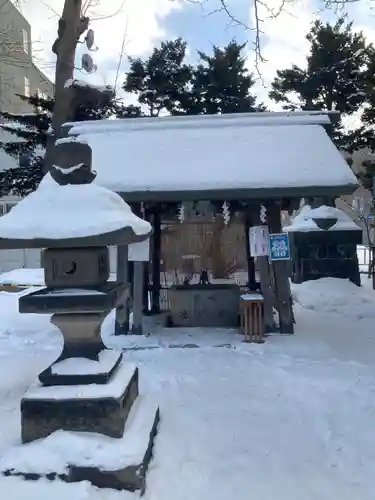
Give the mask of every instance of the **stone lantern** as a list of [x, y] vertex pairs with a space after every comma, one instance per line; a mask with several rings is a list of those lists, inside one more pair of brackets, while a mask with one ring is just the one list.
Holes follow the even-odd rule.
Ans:
[[[64, 342], [61, 356], [39, 375], [39, 381], [28, 389], [21, 402], [22, 443], [28, 443], [49, 438], [57, 430], [94, 433], [118, 439], [120, 448], [129, 414], [134, 410], [133, 404], [138, 396], [138, 369], [122, 361], [122, 353], [107, 348], [101, 338], [101, 326], [108, 313], [126, 301], [129, 284], [110, 280], [109, 245], [126, 245], [150, 238], [151, 224], [135, 216], [120, 196], [92, 183], [96, 175], [91, 169], [91, 149], [88, 145], [72, 140], [59, 140], [56, 150], [59, 160], [37, 190], [16, 206], [14, 211], [0, 220], [0, 248], [44, 248], [43, 261], [46, 288], [22, 296], [19, 300], [20, 313], [51, 314], [51, 321], [62, 333]], [[68, 472], [57, 476], [69, 482], [87, 480], [98, 486], [133, 490], [144, 489], [145, 474], [157, 426], [159, 412], [157, 407], [149, 405], [144, 449], [136, 463], [118, 464], [116, 469], [106, 470], [105, 464], [95, 465], [95, 457], [91, 457], [90, 467], [79, 458], [67, 459]], [[17, 470], [17, 462], [12, 465], [11, 461], [3, 460], [1, 467], [3, 473], [28, 476], [25, 471]], [[34, 210], [35, 228], [29, 227], [27, 217]], [[34, 476], [42, 477], [44, 472], [36, 468]]]
[[293, 260], [292, 281], [296, 283], [328, 277], [348, 279], [360, 287], [360, 277], [357, 253], [357, 245], [362, 243], [362, 231], [347, 214], [337, 208], [323, 205], [315, 208], [305, 205], [301, 210], [299, 214], [295, 216], [289, 226], [284, 227], [284, 231], [288, 232], [291, 244]]

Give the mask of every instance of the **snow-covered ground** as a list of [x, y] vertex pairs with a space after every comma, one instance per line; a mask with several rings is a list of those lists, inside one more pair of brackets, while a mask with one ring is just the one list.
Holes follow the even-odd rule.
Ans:
[[[149, 337], [112, 337], [113, 315], [109, 316], [102, 330], [106, 344], [133, 348], [138, 344], [143, 349], [126, 351], [124, 358], [140, 366], [141, 391], [146, 392], [160, 404], [161, 421], [147, 483], [146, 500], [373, 500], [374, 493], [375, 445], [375, 333], [375, 294], [367, 283], [360, 289], [342, 280], [327, 279], [292, 287], [295, 301], [296, 336], [271, 335], [263, 345], [243, 344], [237, 332], [216, 330], [162, 330], [156, 327]], [[55, 358], [61, 346], [61, 339], [46, 315], [20, 315], [16, 307], [19, 294], [0, 292], [0, 455], [20, 443], [20, 399], [39, 371]], [[42, 480], [27, 483], [18, 478], [0, 478], [0, 490], [3, 498], [18, 500], [135, 500], [136, 494], [97, 489], [86, 483], [70, 485]], [[193, 343], [197, 348], [167, 347]]]

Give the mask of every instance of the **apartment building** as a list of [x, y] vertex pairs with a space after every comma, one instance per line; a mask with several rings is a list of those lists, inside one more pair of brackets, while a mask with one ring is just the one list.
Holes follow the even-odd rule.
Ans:
[[31, 27], [22, 14], [10, 0], [0, 0], [0, 110], [15, 113], [23, 113], [32, 112], [33, 108], [27, 103], [20, 100], [16, 94], [28, 95], [37, 93], [50, 96], [54, 95], [54, 85], [48, 78], [35, 64], [33, 58], [32, 36]]
[[[49, 79], [34, 63], [31, 26], [11, 0], [0, 0], [0, 111], [20, 114], [34, 112], [33, 107], [19, 98], [17, 94], [28, 96], [38, 94], [42, 96], [54, 96], [54, 85]], [[0, 170], [5, 170], [17, 166], [17, 161], [0, 149]], [[9, 196], [0, 199], [0, 216], [7, 212], [17, 200], [17, 197]], [[12, 142], [20, 139], [9, 133], [0, 129], [0, 142]]]

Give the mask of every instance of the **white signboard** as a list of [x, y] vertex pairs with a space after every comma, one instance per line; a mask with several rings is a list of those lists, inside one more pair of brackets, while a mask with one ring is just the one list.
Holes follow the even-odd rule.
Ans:
[[129, 244], [128, 249], [128, 260], [138, 262], [148, 262], [150, 259], [150, 239], [143, 240], [145, 241]]
[[253, 226], [249, 228], [249, 231], [250, 253], [252, 257], [267, 256], [269, 251], [268, 238], [268, 234], [269, 234], [267, 226]]

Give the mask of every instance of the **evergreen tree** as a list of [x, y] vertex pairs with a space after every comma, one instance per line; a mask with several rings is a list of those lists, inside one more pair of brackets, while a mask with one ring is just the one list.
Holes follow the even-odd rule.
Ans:
[[[361, 117], [361, 125], [358, 129], [351, 132], [350, 134], [350, 146], [349, 151], [351, 152], [357, 149], [368, 148], [373, 152], [375, 152], [375, 53], [368, 67], [367, 76], [367, 81], [368, 87], [367, 98], [362, 110]], [[369, 174], [372, 180], [372, 176], [375, 171], [373, 171]], [[365, 171], [366, 169], [366, 165], [364, 165]]]
[[149, 58], [145, 60], [129, 58], [130, 66], [123, 87], [125, 91], [136, 95], [140, 105], [147, 107], [147, 115], [153, 117], [158, 116], [162, 113], [174, 115], [231, 113], [264, 110], [264, 106], [255, 106], [256, 99], [250, 91], [255, 82], [246, 67], [246, 58], [242, 53], [245, 46], [232, 41], [224, 48], [213, 46], [212, 56], [198, 51], [199, 63], [196, 68], [185, 62], [187, 46], [186, 42], [179, 38], [171, 41], [162, 42], [159, 48], [155, 48]]
[[[11, 194], [19, 196], [25, 196], [36, 189], [43, 176], [43, 157], [47, 142], [48, 130], [51, 124], [51, 120], [54, 103], [53, 99], [39, 97], [35, 95], [29, 97], [18, 95], [21, 99], [34, 107], [34, 113], [20, 114], [14, 114], [0, 111], [0, 118], [4, 123], [0, 124], [0, 129], [12, 133], [16, 139], [12, 142], [0, 142], [0, 148], [17, 161], [18, 166], [0, 173], [0, 196]], [[75, 121], [97, 120], [116, 115], [120, 117], [140, 116], [140, 108], [135, 106], [123, 106], [114, 99], [99, 108], [91, 108], [87, 106], [77, 107]]]
[[246, 45], [231, 41], [226, 47], [222, 48], [214, 45], [212, 56], [199, 51], [200, 62], [194, 72], [192, 87], [192, 93], [195, 98], [193, 103], [196, 114], [210, 114], [261, 111], [265, 109], [263, 105], [256, 107], [256, 97], [251, 94], [252, 87], [255, 83], [251, 74], [246, 67], [246, 58], [242, 53]]
[[[352, 23], [345, 24], [345, 18], [341, 18], [334, 24], [324, 24], [320, 21], [316, 21], [306, 37], [310, 44], [310, 49], [305, 68], [294, 65], [290, 69], [278, 70], [277, 75], [272, 85], [272, 90], [269, 94], [270, 98], [279, 103], [283, 103], [285, 109], [305, 109], [310, 110], [315, 109], [331, 111], [336, 110], [345, 115], [350, 115], [359, 110], [366, 100], [368, 92], [368, 71], [374, 52], [372, 45], [368, 44], [362, 32], [353, 32]], [[332, 129], [332, 137], [338, 146], [345, 145], [349, 137], [345, 139], [341, 123], [339, 123]]]
[[149, 58], [144, 61], [139, 58], [135, 59], [129, 57], [130, 67], [125, 79], [123, 87], [125, 91], [136, 95], [139, 103], [148, 108], [147, 115], [153, 117], [159, 116], [163, 112], [171, 113], [178, 112], [182, 101], [184, 102], [187, 95], [192, 76], [192, 67], [184, 62], [187, 45], [180, 37], [178, 39], [170, 41], [162, 42], [160, 48], [154, 48]]

